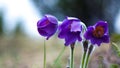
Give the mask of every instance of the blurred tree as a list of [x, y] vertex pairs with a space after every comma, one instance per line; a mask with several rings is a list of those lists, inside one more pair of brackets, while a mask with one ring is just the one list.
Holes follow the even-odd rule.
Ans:
[[0, 11], [0, 35], [4, 34], [3, 33], [3, 13], [4, 12]]
[[114, 32], [114, 25], [113, 25], [115, 21], [115, 18], [119, 10], [119, 6], [120, 0], [33, 0], [35, 4], [38, 8], [39, 10], [40, 8], [40, 12], [42, 12], [44, 14], [49, 13], [54, 15], [59, 18], [66, 16], [72, 16], [77, 17], [82, 21], [88, 26], [89, 25], [93, 25], [93, 23], [97, 22], [99, 20], [104, 20], [108, 22], [110, 27], [108, 28], [110, 28], [110, 32]]
[[14, 31], [15, 36], [22, 35], [23, 35], [22, 26], [22, 20], [21, 19], [17, 21], [17, 25], [15, 29], [15, 33]]

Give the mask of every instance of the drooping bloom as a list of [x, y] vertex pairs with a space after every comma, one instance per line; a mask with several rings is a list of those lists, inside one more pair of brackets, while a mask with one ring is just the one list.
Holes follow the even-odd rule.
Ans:
[[87, 40], [91, 40], [90, 41], [93, 45], [96, 44], [97, 44], [99, 47], [101, 43], [109, 43], [110, 38], [108, 32], [108, 26], [107, 22], [103, 21], [98, 21], [95, 25], [91, 26], [90, 25], [84, 35], [84, 36]]
[[56, 32], [58, 27], [58, 23], [57, 18], [51, 15], [45, 15], [44, 17], [37, 22], [37, 27], [39, 34], [45, 37], [48, 37], [46, 39], [48, 40], [54, 33], [55, 35], [55, 31]]
[[81, 21], [77, 18], [71, 17], [67, 17], [64, 21], [63, 19], [63, 23], [59, 26], [59, 32], [58, 37], [64, 39], [65, 39], [65, 46], [69, 46], [67, 45], [72, 44], [75, 43], [77, 40], [80, 41], [83, 39], [80, 37], [80, 35], [82, 28]]

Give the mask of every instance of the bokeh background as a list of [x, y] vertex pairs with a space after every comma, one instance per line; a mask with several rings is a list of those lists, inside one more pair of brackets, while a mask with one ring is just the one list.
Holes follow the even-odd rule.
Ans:
[[[63, 19], [67, 16], [77, 17], [78, 18], [86, 24], [87, 26], [95, 24], [96, 22], [100, 20], [104, 20], [108, 22], [109, 26], [109, 31], [111, 39], [111, 42], [115, 42], [118, 46], [120, 48], [119, 42], [120, 40], [120, 0], [0, 0], [0, 68], [43, 68], [43, 53], [44, 37], [43, 37], [38, 34], [36, 25], [38, 20], [42, 18], [45, 14], [51, 14], [57, 17], [59, 21], [63, 21]], [[103, 44], [102, 46], [96, 48], [92, 55], [89, 65], [89, 68], [98, 68], [101, 64], [103, 67], [101, 68], [120, 68], [120, 58], [116, 52], [116, 50], [112, 47], [111, 43], [107, 44]], [[56, 65], [52, 66], [55, 60], [61, 51], [64, 47], [64, 40], [58, 39], [57, 37], [57, 33], [47, 41], [45, 41], [47, 46], [47, 68], [64, 68], [66, 67], [69, 55], [69, 47], [66, 47], [66, 48], [62, 56]], [[80, 46], [80, 43], [77, 43], [75, 51], [75, 68], [79, 68], [80, 61], [82, 50], [82, 46]]]

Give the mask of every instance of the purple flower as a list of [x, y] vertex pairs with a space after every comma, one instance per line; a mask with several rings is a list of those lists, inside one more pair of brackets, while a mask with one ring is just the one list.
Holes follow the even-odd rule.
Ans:
[[88, 41], [89, 39], [92, 44], [97, 44], [99, 47], [101, 43], [109, 43], [110, 38], [109, 37], [108, 30], [108, 26], [107, 22], [103, 21], [99, 21], [93, 26], [89, 26], [87, 30], [84, 35], [84, 36]]
[[59, 33], [58, 37], [64, 39], [65, 39], [65, 46], [69, 46], [67, 45], [75, 43], [77, 40], [80, 41], [83, 39], [80, 37], [81, 29], [82, 31], [82, 26], [79, 19], [77, 18], [71, 17], [67, 17], [59, 27]]
[[37, 22], [37, 27], [39, 34], [45, 37], [48, 37], [46, 38], [47, 40], [54, 34], [55, 34], [56, 31], [58, 27], [58, 23], [56, 17], [55, 17], [51, 15], [45, 15], [44, 17]]

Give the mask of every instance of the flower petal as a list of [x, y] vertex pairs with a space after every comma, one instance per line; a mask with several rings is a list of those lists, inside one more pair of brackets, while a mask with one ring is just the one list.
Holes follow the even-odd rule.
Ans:
[[47, 32], [39, 28], [38, 29], [39, 34], [43, 36], [47, 36], [49, 34]]
[[111, 38], [107, 35], [105, 35], [102, 37], [102, 41], [105, 43], [109, 43], [110, 39]]
[[65, 38], [65, 46], [67, 46], [73, 43], [76, 43], [74, 42], [78, 39], [77, 38], [76, 34], [69, 32], [68, 33]]
[[73, 21], [71, 25], [71, 32], [75, 32], [83, 30], [82, 29], [82, 24], [81, 26], [80, 21]]
[[105, 21], [98, 21], [96, 25], [94, 26], [96, 27], [98, 26], [102, 26], [104, 28], [104, 32], [105, 34], [108, 33], [108, 23]]
[[69, 29], [64, 29], [60, 31], [58, 35], [59, 38], [65, 38], [69, 31]]
[[45, 16], [50, 22], [54, 24], [58, 24], [57, 18], [51, 15], [47, 14]]
[[92, 38], [93, 37], [92, 33], [94, 29], [93, 26], [89, 26], [87, 31], [85, 32], [84, 36], [87, 40]]
[[43, 19], [38, 20], [37, 25], [38, 28], [42, 28], [46, 26], [47, 26], [46, 23], [47, 22], [48, 22], [46, 17], [41, 18]]

